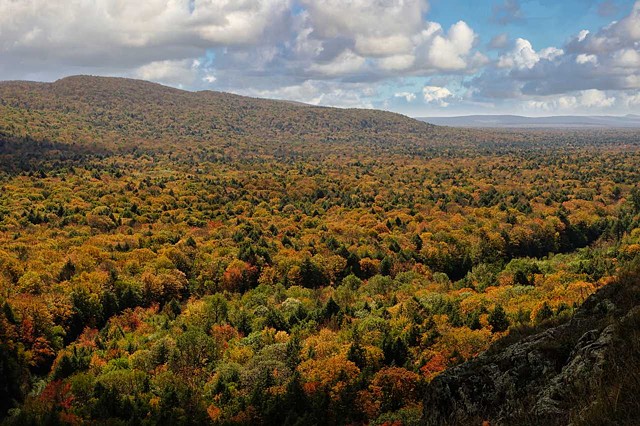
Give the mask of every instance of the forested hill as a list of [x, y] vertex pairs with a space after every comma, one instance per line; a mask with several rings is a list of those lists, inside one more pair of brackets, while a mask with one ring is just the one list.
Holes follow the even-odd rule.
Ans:
[[[638, 372], [638, 281], [619, 272], [640, 262], [640, 139], [637, 130], [524, 131], [441, 128], [380, 111], [321, 108], [210, 92], [192, 93], [132, 80], [77, 77], [53, 83], [0, 83], [0, 425], [98, 424], [147, 425], [342, 425], [482, 424], [552, 424], [573, 416], [574, 409], [546, 410], [595, 393], [587, 386], [573, 390], [564, 384], [592, 384], [607, 395], [574, 405], [579, 409], [591, 403], [613, 420], [605, 424], [636, 424], [626, 416], [638, 412], [638, 375], [619, 372]], [[579, 362], [591, 356], [611, 362]]]
[[427, 136], [434, 126], [398, 114], [376, 110], [327, 108], [283, 101], [259, 99], [212, 91], [188, 92], [144, 81], [119, 78], [76, 76], [62, 79], [52, 83], [21, 82], [0, 82], [0, 132], [40, 140], [52, 140], [60, 142], [94, 142], [119, 143], [122, 139], [144, 141], [180, 140], [201, 141], [248, 137], [261, 140], [276, 139], [283, 141], [304, 139], [321, 141], [328, 140], [360, 138], [395, 140]]

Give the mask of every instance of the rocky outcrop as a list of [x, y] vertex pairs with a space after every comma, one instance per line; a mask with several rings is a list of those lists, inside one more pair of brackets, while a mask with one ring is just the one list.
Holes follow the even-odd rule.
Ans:
[[[638, 390], [629, 388], [638, 385], [640, 358], [637, 330], [640, 323], [639, 274], [627, 272], [622, 278], [592, 295], [568, 322], [531, 335], [513, 343], [499, 342], [487, 352], [474, 359], [449, 370], [434, 379], [428, 386], [424, 400], [423, 425], [481, 424], [486, 420], [492, 425], [516, 425], [531, 424], [560, 425], [590, 423], [584, 419], [599, 410], [624, 410], [625, 403], [636, 404], [633, 399], [626, 400], [624, 396]], [[623, 394], [620, 408], [609, 403], [609, 397], [615, 397], [616, 406]], [[624, 423], [627, 414], [620, 411], [620, 421]], [[625, 390], [617, 382], [628, 382]], [[624, 369], [633, 371], [621, 371], [623, 363], [627, 365]], [[605, 408], [594, 406], [605, 403]], [[617, 395], [610, 396], [615, 389]], [[629, 341], [629, 334], [635, 337]]]

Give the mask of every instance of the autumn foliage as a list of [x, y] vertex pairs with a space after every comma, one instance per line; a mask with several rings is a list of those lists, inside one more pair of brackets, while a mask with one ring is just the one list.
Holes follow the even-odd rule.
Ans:
[[417, 424], [422, 414], [422, 387], [443, 371], [476, 356], [513, 331], [564, 321], [593, 292], [612, 281], [620, 266], [640, 255], [640, 152], [636, 134], [624, 131], [488, 131], [433, 128], [396, 115], [367, 111], [340, 111], [216, 94], [190, 94], [149, 84], [80, 79], [34, 89], [21, 83], [0, 86], [0, 382], [0, 414], [7, 424], [380, 424]]

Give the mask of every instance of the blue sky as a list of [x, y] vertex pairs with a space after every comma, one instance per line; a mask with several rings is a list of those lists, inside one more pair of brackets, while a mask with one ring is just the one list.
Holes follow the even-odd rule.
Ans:
[[[569, 38], [583, 29], [596, 29], [608, 24], [614, 20], [618, 20], [628, 13], [633, 4], [633, 0], [610, 2], [611, 6], [606, 15], [599, 14], [598, 10], [604, 2], [585, 0], [530, 1], [522, 0], [515, 2], [521, 11], [521, 16], [511, 21], [502, 23], [494, 17], [494, 9], [505, 5], [505, 2], [457, 0], [432, 0], [428, 18], [448, 26], [462, 19], [478, 32], [483, 40], [487, 41], [498, 34], [506, 33], [513, 37], [519, 37], [524, 38], [539, 46], [560, 45]], [[505, 12], [498, 16], [505, 17]]]
[[117, 0], [71, 0], [65, 3], [46, 0], [0, 0], [0, 79], [21, 79], [49, 81], [75, 73], [140, 78], [190, 90], [222, 90], [252, 96], [295, 100], [320, 105], [387, 109], [414, 116], [512, 113], [532, 116], [566, 114], [627, 114], [640, 112], [640, 0], [181, 0], [147, 0], [143, 2], [124, 2]]
[[505, 5], [501, 2], [478, 2], [458, 0], [434, 0], [430, 2], [431, 8], [428, 17], [446, 27], [460, 20], [467, 22], [486, 42], [494, 36], [504, 32], [526, 38], [537, 38], [536, 42], [545, 43], [556, 43], [564, 38], [555, 34], [550, 38], [547, 32], [536, 31], [536, 25], [539, 20], [558, 17], [557, 12], [551, 12], [551, 7], [541, 8], [534, 2], [526, 3], [520, 0], [516, 6], [520, 11], [521, 17], [515, 16], [512, 21], [499, 22], [500, 17], [506, 18], [509, 14], [496, 12], [494, 8]]

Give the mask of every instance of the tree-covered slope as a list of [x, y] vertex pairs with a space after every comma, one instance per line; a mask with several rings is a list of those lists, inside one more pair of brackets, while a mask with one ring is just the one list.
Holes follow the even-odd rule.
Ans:
[[147, 140], [209, 140], [221, 138], [249, 137], [261, 140], [276, 138], [280, 140], [361, 138], [365, 136], [376, 138], [398, 138], [425, 137], [433, 126], [398, 114], [374, 110], [325, 108], [296, 103], [252, 98], [212, 91], [188, 92], [144, 81], [119, 78], [77, 76], [62, 79], [53, 83], [13, 82], [0, 83], [0, 131], [9, 134], [48, 140], [117, 142], [126, 137]]
[[[499, 401], [527, 402], [517, 394], [508, 394], [490, 374], [512, 371], [521, 359], [512, 357], [494, 367], [497, 346], [476, 361], [475, 377], [455, 367], [476, 357], [506, 336], [513, 338], [568, 321], [591, 294], [617, 280], [622, 266], [640, 258], [640, 137], [633, 131], [484, 131], [431, 127], [398, 115], [375, 111], [328, 109], [214, 93], [190, 93], [139, 81], [77, 77], [50, 84], [1, 83], [0, 184], [0, 424], [190, 425], [195, 424], [329, 424], [414, 425], [425, 419], [500, 422], [511, 407]], [[582, 334], [567, 326], [566, 344], [543, 336], [522, 342], [546, 369], [539, 380], [556, 378]], [[448, 395], [440, 383], [458, 383], [470, 405], [458, 418], [457, 394]], [[537, 395], [536, 381], [516, 388]], [[624, 310], [612, 310], [611, 322], [624, 317]], [[532, 377], [516, 367], [514, 377]], [[480, 383], [480, 395], [465, 383]], [[591, 392], [574, 391], [578, 398]]]

